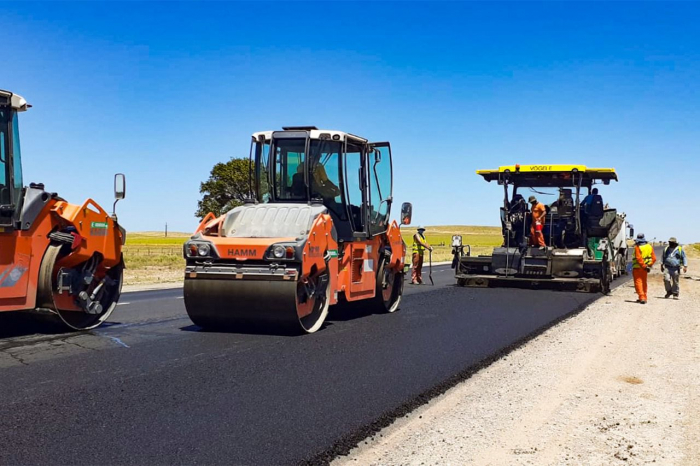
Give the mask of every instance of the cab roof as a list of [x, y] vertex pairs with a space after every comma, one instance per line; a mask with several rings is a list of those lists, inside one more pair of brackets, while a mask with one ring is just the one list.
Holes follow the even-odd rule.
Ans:
[[286, 134], [289, 137], [302, 137], [308, 135], [312, 139], [328, 139], [338, 141], [351, 141], [357, 143], [366, 144], [369, 140], [346, 132], [334, 130], [321, 130], [312, 126], [303, 126], [301, 127], [285, 127], [281, 130], [275, 131], [264, 131], [253, 133], [252, 137], [257, 140], [263, 139], [268, 140], [272, 139], [273, 134], [277, 137], [284, 137]]
[[534, 187], [564, 187], [574, 185], [574, 176], [581, 176], [581, 186], [591, 186], [596, 181], [601, 181], [605, 184], [609, 184], [611, 180], [618, 181], [618, 177], [614, 168], [593, 168], [582, 165], [509, 165], [490, 170], [477, 170], [477, 174], [489, 182], [495, 180], [500, 184], [506, 181], [511, 184]]
[[23, 97], [17, 94], [4, 90], [0, 90], [0, 105], [4, 104], [5, 105], [10, 104], [12, 108], [13, 108], [20, 112], [26, 111], [27, 109], [31, 107]]

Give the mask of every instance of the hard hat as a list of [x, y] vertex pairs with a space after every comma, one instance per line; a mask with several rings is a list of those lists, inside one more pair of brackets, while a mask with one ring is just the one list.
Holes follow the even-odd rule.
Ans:
[[533, 195], [531, 195], [528, 200], [529, 203], [537, 202], [537, 200], [535, 196]]
[[635, 242], [639, 243], [646, 242], [645, 236], [643, 233], [639, 233], [636, 238]]
[[671, 243], [675, 243], [677, 244], [678, 242], [676, 237], [671, 237], [668, 242]]
[[425, 230], [425, 226], [424, 228], [422, 225], [417, 227], [417, 231], [423, 231]]

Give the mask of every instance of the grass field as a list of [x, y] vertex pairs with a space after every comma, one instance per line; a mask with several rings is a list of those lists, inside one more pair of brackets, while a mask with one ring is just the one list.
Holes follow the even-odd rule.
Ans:
[[692, 244], [685, 247], [688, 256], [694, 258], [700, 258], [700, 243], [695, 243], [697, 244]]
[[[425, 236], [427, 241], [434, 249], [432, 259], [436, 262], [452, 260], [451, 245], [453, 235], [462, 235], [463, 244], [471, 246], [472, 255], [490, 254], [493, 248], [501, 245], [503, 240], [500, 227], [479, 226], [467, 226], [453, 225], [451, 226], [426, 226]], [[402, 228], [402, 235], [408, 247], [408, 255], [411, 256], [412, 237], [416, 232], [415, 227], [409, 227], [407, 228]]]
[[163, 232], [136, 232], [127, 234], [127, 242], [124, 248], [124, 256], [126, 265], [125, 278], [125, 284], [166, 283], [181, 280], [184, 268], [185, 262], [182, 256], [182, 247], [184, 243], [192, 234], [176, 232], [167, 233], [169, 237], [165, 237]]
[[[182, 245], [192, 235], [188, 233], [171, 232], [165, 238], [163, 232], [136, 232], [127, 234], [127, 241], [124, 251], [126, 267], [125, 284], [149, 284], [181, 281], [185, 263], [182, 257]], [[500, 227], [459, 226], [426, 226], [426, 240], [434, 247], [433, 262], [452, 260], [451, 247], [452, 236], [458, 234], [463, 235], [463, 244], [472, 246], [472, 255], [490, 253], [493, 247], [500, 245], [502, 240]], [[407, 260], [410, 264], [412, 236], [415, 232], [415, 227], [401, 229], [408, 248]]]

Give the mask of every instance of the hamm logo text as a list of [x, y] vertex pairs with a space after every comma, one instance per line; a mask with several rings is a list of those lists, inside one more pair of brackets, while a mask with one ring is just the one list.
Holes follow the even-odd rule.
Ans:
[[228, 256], [245, 257], [255, 257], [257, 252], [253, 249], [236, 249], [230, 248], [227, 252]]

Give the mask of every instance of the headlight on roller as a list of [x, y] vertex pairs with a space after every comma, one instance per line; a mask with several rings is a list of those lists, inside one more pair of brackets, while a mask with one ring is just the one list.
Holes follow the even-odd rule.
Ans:
[[197, 252], [200, 257], [206, 257], [210, 255], [211, 249], [209, 245], [207, 244], [199, 244], [198, 246], [198, 250]]
[[285, 257], [286, 251], [285, 247], [281, 245], [278, 245], [274, 246], [272, 251], [274, 257], [280, 259], [284, 257]]
[[270, 260], [294, 260], [296, 257], [296, 252], [294, 244], [289, 244], [283, 243], [281, 244], [275, 244], [270, 247], [265, 254], [265, 257]]
[[211, 244], [206, 242], [193, 241], [187, 242], [184, 246], [185, 258], [213, 258], [216, 254]]

